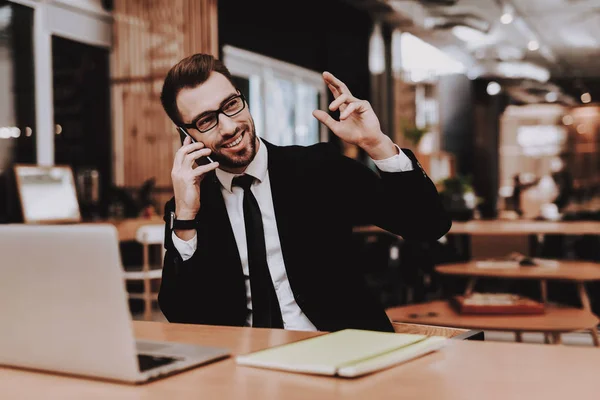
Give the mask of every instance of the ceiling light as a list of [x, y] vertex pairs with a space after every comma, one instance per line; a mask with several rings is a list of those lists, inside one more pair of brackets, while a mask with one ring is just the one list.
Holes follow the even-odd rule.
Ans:
[[530, 40], [527, 46], [530, 51], [535, 51], [539, 50], [540, 46], [538, 41], [536, 40]]
[[473, 70], [469, 69], [471, 70], [468, 70], [467, 75], [468, 79], [473, 80], [477, 79], [479, 77], [479, 73], [478, 75], [477, 71]]
[[502, 6], [502, 14], [500, 18], [501, 23], [504, 24], [509, 24], [513, 22], [514, 18], [515, 9], [512, 5], [508, 3], [504, 3]]
[[452, 31], [453, 35], [459, 39], [465, 42], [478, 42], [483, 41], [487, 38], [486, 34], [476, 29], [463, 25], [459, 25], [452, 27], [451, 31]]
[[504, 24], [509, 24], [513, 22], [514, 18], [512, 14], [508, 13], [504, 13], [500, 18], [501, 23]]
[[3, 31], [7, 29], [10, 25], [12, 21], [12, 8], [9, 6], [3, 7], [5, 6], [1, 7], [0, 8], [0, 31]]
[[545, 100], [548, 102], [553, 102], [557, 101], [558, 97], [558, 95], [556, 92], [552, 91], [550, 92], [548, 92], [545, 96]]
[[535, 80], [542, 82], [548, 81], [550, 74], [548, 70], [544, 68], [534, 64], [525, 62], [502, 62], [497, 65], [497, 70], [502, 74], [508, 76], [517, 77], [525, 79], [529, 78]]
[[[403, 72], [408, 74], [408, 78], [416, 82], [429, 79], [435, 76], [457, 74], [465, 73], [466, 70], [463, 64], [446, 53], [415, 36], [407, 32], [399, 34], [399, 39], [393, 43], [401, 47], [396, 50], [399, 56], [396, 65], [394, 62], [394, 57], [392, 57], [395, 72]], [[394, 35], [391, 39], [394, 40]]]
[[496, 46], [496, 50], [497, 56], [500, 60], [505, 61], [520, 60], [524, 58], [524, 50], [516, 46], [508, 45], [503, 45], [501, 44]]
[[577, 132], [580, 134], [585, 134], [587, 131], [586, 126], [583, 124], [579, 124], [577, 127]]
[[382, 35], [381, 26], [379, 23], [375, 23], [370, 37], [369, 44], [369, 49], [368, 66], [371, 73], [375, 75], [383, 73], [385, 70], [385, 49], [384, 40]]
[[550, 72], [545, 68], [539, 66], [528, 62], [499, 62], [488, 61], [484, 62], [480, 62], [470, 69], [479, 76], [484, 77], [488, 77], [492, 79], [499, 77], [503, 78], [528, 79], [540, 82], [547, 82], [550, 76]]
[[581, 101], [586, 104], [591, 102], [592, 98], [591, 99], [591, 94], [588, 92], [581, 94]]
[[570, 115], [566, 114], [568, 115], [563, 116], [562, 120], [563, 124], [569, 126], [567, 125], [572, 125], [574, 121], [574, 118]]
[[21, 132], [19, 128], [17, 127], [0, 127], [0, 139], [18, 138], [20, 136]]
[[501, 85], [498, 83], [494, 81], [492, 81], [488, 83], [487, 88], [487, 93], [491, 96], [493, 96], [499, 94], [501, 90]]

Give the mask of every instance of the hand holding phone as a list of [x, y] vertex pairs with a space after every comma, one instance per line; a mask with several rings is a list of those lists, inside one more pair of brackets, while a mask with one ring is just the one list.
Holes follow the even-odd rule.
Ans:
[[[182, 146], [177, 152], [175, 156], [171, 173], [175, 197], [176, 217], [182, 220], [187, 220], [194, 219], [200, 208], [200, 183], [206, 174], [219, 166], [218, 162], [213, 162], [209, 155], [211, 151], [200, 142], [195, 141], [184, 129], [178, 127], [180, 135], [182, 139]], [[198, 166], [194, 169], [194, 163]]]

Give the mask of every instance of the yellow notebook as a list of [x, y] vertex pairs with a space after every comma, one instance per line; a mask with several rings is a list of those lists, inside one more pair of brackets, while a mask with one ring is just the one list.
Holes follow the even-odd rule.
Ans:
[[236, 357], [236, 362], [242, 365], [283, 370], [295, 372], [347, 377], [354, 377], [380, 370], [440, 349], [446, 344], [448, 339], [444, 337], [369, 331], [363, 330], [347, 329], [316, 337]]

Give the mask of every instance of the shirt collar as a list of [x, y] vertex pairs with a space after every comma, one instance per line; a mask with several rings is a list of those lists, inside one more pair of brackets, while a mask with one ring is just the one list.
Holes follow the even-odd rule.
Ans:
[[[244, 173], [252, 176], [260, 182], [263, 182], [267, 175], [268, 163], [268, 154], [266, 146], [259, 137], [259, 144], [257, 152], [254, 158], [247, 167]], [[233, 174], [217, 168], [215, 172], [220, 184], [228, 191], [232, 194], [232, 181], [234, 177], [241, 175], [242, 174]]]

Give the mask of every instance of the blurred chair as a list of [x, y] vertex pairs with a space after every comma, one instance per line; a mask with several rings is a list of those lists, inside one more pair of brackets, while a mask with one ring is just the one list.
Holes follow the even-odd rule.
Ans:
[[364, 276], [367, 286], [378, 299], [385, 308], [404, 304], [405, 290], [399, 276], [399, 254], [400, 239], [394, 235], [386, 232], [379, 232], [375, 233], [353, 233], [353, 242], [356, 253], [357, 264]]
[[406, 240], [401, 243], [399, 264], [400, 278], [403, 284], [407, 289], [407, 295], [406, 304], [419, 303], [440, 297], [442, 293], [442, 286], [438, 276], [434, 271], [434, 266], [446, 262], [452, 258], [453, 248], [438, 241], [424, 242], [426, 241]]
[[127, 269], [124, 273], [125, 281], [141, 281], [143, 284], [143, 292], [139, 293], [135, 292], [129, 292], [129, 299], [143, 300], [144, 304], [143, 320], [152, 320], [152, 303], [157, 300], [158, 292], [152, 291], [152, 281], [161, 279], [162, 275], [162, 262], [152, 265], [150, 254], [151, 246], [160, 246], [161, 250], [161, 254], [164, 258], [164, 224], [150, 224], [141, 226], [136, 232], [136, 241], [142, 245], [143, 256], [142, 261], [142, 266], [132, 271]]

